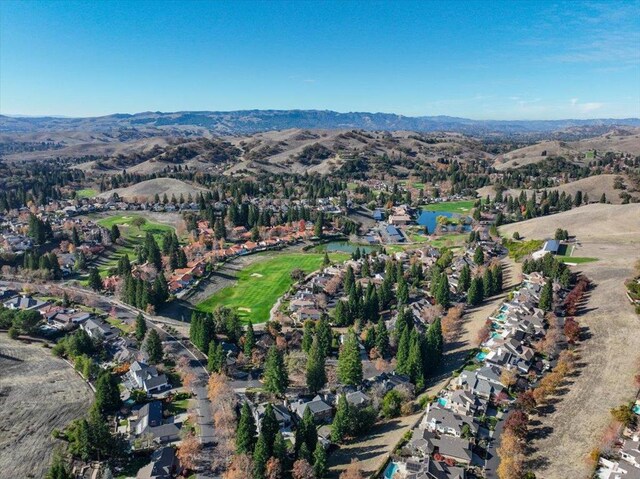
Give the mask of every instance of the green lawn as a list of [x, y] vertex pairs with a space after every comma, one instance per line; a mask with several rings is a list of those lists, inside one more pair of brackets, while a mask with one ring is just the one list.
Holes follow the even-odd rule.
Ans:
[[556, 258], [559, 261], [567, 263], [573, 263], [580, 264], [598, 261], [598, 258], [586, 257], [577, 257], [557, 255]]
[[128, 334], [133, 328], [129, 325], [123, 321], [116, 318], [111, 317], [106, 320], [107, 322], [121, 331], [125, 334]]
[[[324, 255], [317, 253], [284, 253], [275, 255], [265, 255], [265, 259], [250, 265], [238, 273], [236, 283], [219, 291], [212, 296], [197, 305], [197, 309], [209, 312], [219, 306], [225, 306], [235, 309], [243, 321], [256, 323], [266, 322], [269, 318], [269, 312], [279, 297], [284, 294], [293, 282], [290, 275], [291, 271], [298, 268], [307, 273], [320, 269]], [[331, 253], [330, 258], [334, 261], [345, 261], [351, 256], [344, 253]]]
[[424, 206], [422, 209], [427, 211], [446, 212], [461, 214], [468, 214], [474, 206], [475, 200], [460, 200], [462, 201], [457, 201], [437, 203]]
[[95, 197], [98, 193], [98, 191], [94, 189], [90, 188], [84, 188], [86, 189], [81, 189], [76, 191], [76, 197], [79, 198], [91, 198]]
[[509, 252], [509, 256], [517, 261], [519, 261], [526, 256], [542, 248], [544, 242], [541, 240], [533, 240], [523, 241], [507, 240], [505, 247], [506, 246]]
[[[98, 269], [102, 277], [107, 276], [109, 270], [117, 265], [119, 258], [125, 254], [129, 255], [130, 260], [135, 259], [137, 246], [142, 244], [147, 232], [151, 232], [160, 246], [162, 245], [162, 237], [164, 233], [173, 229], [172, 227], [151, 221], [139, 215], [123, 213], [125, 214], [116, 214], [96, 220], [98, 224], [109, 229], [115, 224], [119, 227], [124, 244], [115, 246], [113, 251], [104, 256], [98, 265]], [[146, 221], [138, 227], [131, 222], [136, 218], [140, 218]]]

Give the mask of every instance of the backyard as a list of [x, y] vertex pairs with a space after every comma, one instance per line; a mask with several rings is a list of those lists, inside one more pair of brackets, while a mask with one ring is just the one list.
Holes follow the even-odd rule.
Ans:
[[[264, 258], [237, 272], [235, 284], [222, 289], [196, 306], [198, 310], [210, 312], [218, 306], [225, 306], [235, 309], [242, 320], [246, 322], [259, 323], [267, 321], [271, 309], [279, 297], [283, 295], [292, 284], [291, 272], [297, 268], [307, 273], [320, 269], [324, 255], [317, 253], [285, 253], [276, 255], [270, 254], [263, 254]], [[332, 261], [343, 261], [349, 258], [349, 254], [341, 253], [331, 253], [330, 257]]]

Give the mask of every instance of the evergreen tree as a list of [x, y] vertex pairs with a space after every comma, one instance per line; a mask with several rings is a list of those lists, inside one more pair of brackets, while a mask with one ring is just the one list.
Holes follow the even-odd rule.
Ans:
[[282, 355], [275, 345], [270, 348], [270, 349], [267, 355], [264, 374], [264, 382], [265, 390], [272, 393], [282, 395], [286, 392], [289, 382], [288, 374], [284, 362]]
[[469, 287], [467, 300], [468, 304], [475, 306], [481, 303], [483, 299], [483, 286], [480, 278], [473, 278]]
[[102, 280], [99, 273], [97, 267], [96, 269], [95, 267], [90, 269], [89, 274], [88, 283], [91, 288], [95, 291], [99, 291], [102, 290], [103, 284], [102, 285]]
[[344, 394], [341, 394], [338, 399], [336, 410], [336, 413], [333, 420], [331, 432], [331, 440], [336, 443], [342, 443], [349, 434], [352, 428], [352, 416], [349, 405]]
[[241, 409], [239, 422], [236, 434], [236, 454], [250, 454], [254, 449], [256, 442], [256, 426], [254, 418], [250, 408], [248, 402], [244, 402]]
[[332, 336], [332, 332], [331, 327], [327, 319], [323, 316], [318, 323], [316, 327], [316, 335], [321, 354], [324, 358], [328, 357], [331, 350]]
[[384, 321], [380, 321], [376, 327], [376, 348], [380, 356], [384, 358], [388, 356], [390, 350], [389, 337], [387, 328]]
[[470, 286], [471, 282], [471, 271], [469, 265], [465, 264], [461, 270], [459, 279], [458, 283], [458, 287], [460, 291], [467, 292]]
[[474, 262], [476, 265], [480, 265], [484, 264], [484, 253], [481, 247], [479, 246], [475, 248], [474, 257]]
[[121, 401], [120, 394], [117, 382], [113, 376], [107, 371], [103, 369], [98, 376], [95, 386], [95, 395], [94, 406], [96, 410], [103, 414], [108, 414], [117, 411], [121, 405]]
[[155, 329], [149, 331], [146, 339], [144, 347], [145, 351], [147, 353], [149, 364], [156, 364], [162, 361], [163, 353], [162, 344], [159, 335]]
[[492, 286], [493, 285], [492, 276], [489, 268], [486, 268], [483, 274], [483, 295], [485, 298], [489, 298], [493, 295], [493, 291]]
[[330, 265], [331, 264], [329, 256], [327, 251], [324, 252], [323, 261], [323, 267], [326, 267]]
[[553, 304], [553, 293], [552, 282], [550, 278], [545, 284], [542, 289], [540, 296], [539, 304], [539, 308], [546, 312], [551, 311]]
[[112, 243], [115, 243], [121, 236], [120, 230], [116, 224], [113, 224], [110, 230], [110, 239]]
[[412, 383], [415, 384], [418, 390], [422, 390], [425, 384], [424, 363], [422, 341], [420, 333], [416, 329], [412, 329], [407, 364], [408, 373]]
[[275, 434], [275, 439], [273, 443], [272, 456], [279, 460], [281, 465], [282, 465], [283, 469], [287, 469], [288, 449], [284, 438], [281, 432], [279, 431]]
[[436, 288], [436, 293], [435, 295], [436, 303], [441, 305], [446, 310], [450, 305], [450, 288], [448, 278], [446, 273], [442, 273], [442, 274]]
[[136, 338], [139, 342], [143, 340], [146, 334], [147, 330], [147, 326], [143, 316], [142, 313], [138, 313], [135, 324], [135, 332]]
[[52, 463], [44, 479], [74, 479], [75, 476], [71, 473], [70, 469], [64, 460], [60, 453], [55, 453], [53, 457]]
[[317, 336], [313, 341], [307, 360], [306, 375], [306, 380], [307, 386], [310, 392], [315, 395], [325, 385], [327, 378], [325, 368], [325, 356], [324, 358]]
[[216, 344], [216, 341], [211, 341], [208, 350], [208, 356], [207, 369], [211, 372], [215, 372], [222, 373], [225, 363], [225, 358], [223, 349], [221, 344]]
[[343, 384], [356, 386], [361, 384], [362, 380], [362, 363], [357, 336], [353, 330], [349, 330], [339, 355], [338, 362], [337, 373], [339, 381]]
[[263, 435], [268, 449], [269, 455], [271, 455], [271, 447], [274, 443], [279, 433], [280, 428], [276, 418], [274, 410], [272, 404], [268, 403], [265, 409], [260, 428], [262, 437]]
[[315, 328], [315, 324], [312, 320], [307, 320], [304, 324], [303, 329], [302, 348], [305, 353], [309, 353], [312, 345]]
[[253, 479], [265, 479], [266, 464], [270, 456], [269, 451], [268, 445], [263, 434], [260, 434], [255, 446], [253, 454]]
[[313, 468], [314, 474], [316, 479], [323, 479], [328, 471], [327, 456], [326, 451], [322, 443], [318, 442], [315, 449], [313, 457]]
[[429, 327], [426, 334], [426, 348], [425, 355], [426, 362], [429, 367], [434, 369], [439, 366], [443, 352], [443, 338], [441, 324], [441, 319], [437, 318]]
[[396, 356], [396, 371], [401, 374], [408, 374], [409, 370], [409, 361], [410, 339], [410, 328], [405, 327], [400, 337], [398, 344]]
[[247, 330], [244, 336], [244, 353], [247, 358], [251, 358], [253, 349], [255, 346], [255, 336], [253, 327], [250, 321], [247, 326]]

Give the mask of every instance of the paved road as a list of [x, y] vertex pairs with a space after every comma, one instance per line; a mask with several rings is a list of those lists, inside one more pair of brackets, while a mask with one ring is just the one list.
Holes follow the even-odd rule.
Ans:
[[[205, 456], [212, 454], [215, 434], [211, 405], [207, 393], [207, 386], [209, 374], [206, 368], [206, 357], [192, 345], [188, 339], [174, 336], [163, 329], [164, 325], [185, 325], [173, 320], [159, 316], [142, 313], [148, 325], [158, 331], [165, 343], [171, 347], [174, 353], [190, 358], [188, 366], [196, 378], [193, 390], [198, 412], [198, 435], [204, 451], [204, 460], [209, 459]], [[93, 300], [95, 305], [102, 310], [109, 311], [114, 308], [119, 318], [132, 321], [142, 312], [122, 302], [112, 296], [106, 296], [92, 291], [61, 283], [51, 283], [51, 285], [69, 291], [75, 292]], [[0, 287], [5, 286], [18, 287], [34, 289], [41, 293], [46, 293], [47, 285], [35, 285], [31, 283], [0, 281]], [[200, 477], [206, 478], [211, 476], [204, 475]]]

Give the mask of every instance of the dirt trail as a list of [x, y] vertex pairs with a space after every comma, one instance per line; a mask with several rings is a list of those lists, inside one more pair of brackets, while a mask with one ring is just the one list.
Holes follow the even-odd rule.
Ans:
[[62, 360], [52, 356], [50, 350], [43, 348], [41, 343], [26, 344], [8, 339], [6, 334], [0, 333], [0, 410], [3, 414], [3, 420], [0, 425], [0, 473], [1, 477], [24, 478], [40, 478], [44, 477], [54, 450], [60, 443], [50, 435], [54, 428], [62, 429], [71, 421], [81, 416], [90, 406], [93, 395], [87, 384], [79, 377], [71, 367]]

